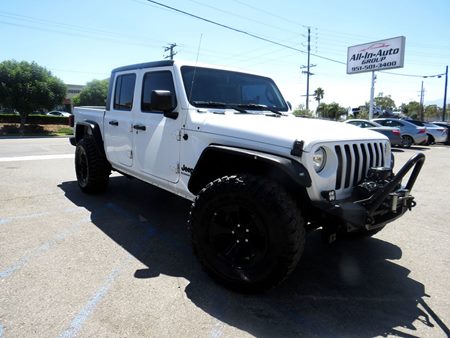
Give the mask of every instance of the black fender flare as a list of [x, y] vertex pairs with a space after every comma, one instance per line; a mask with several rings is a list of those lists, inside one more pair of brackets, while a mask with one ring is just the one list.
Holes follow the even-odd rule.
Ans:
[[188, 186], [189, 190], [196, 195], [206, 184], [219, 177], [232, 174], [239, 174], [246, 171], [254, 173], [260, 172], [265, 174], [269, 173], [273, 176], [278, 175], [291, 184], [296, 187], [307, 187], [311, 186], [311, 178], [306, 168], [299, 162], [291, 158], [249, 149], [219, 145], [209, 145], [202, 153], [195, 167], [192, 171]]
[[95, 141], [96, 146], [100, 154], [102, 154], [106, 159], [106, 154], [105, 152], [103, 139], [101, 134], [100, 127], [97, 122], [88, 120], [84, 120], [86, 121], [81, 121], [76, 123], [75, 130], [75, 137], [73, 141], [71, 138], [71, 143], [75, 145], [83, 138], [87, 135], [87, 136], [92, 137]]

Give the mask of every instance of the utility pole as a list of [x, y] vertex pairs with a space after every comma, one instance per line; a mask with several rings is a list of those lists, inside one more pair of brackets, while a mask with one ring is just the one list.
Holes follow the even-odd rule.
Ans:
[[444, 95], [443, 110], [442, 121], [444, 122], [446, 117], [446, 113], [447, 99], [447, 94], [448, 76], [448, 65], [446, 66], [445, 79], [445, 88]]
[[164, 47], [164, 52], [166, 52], [170, 51], [169, 55], [164, 57], [165, 59], [170, 58], [170, 60], [173, 60], [173, 58], [177, 53], [178, 52], [174, 52], [174, 48], [177, 46], [176, 43], [171, 43], [173, 44], [170, 44], [166, 47]]
[[307, 80], [306, 99], [306, 110], [309, 110], [309, 77], [314, 74], [310, 72], [310, 68], [317, 66], [315, 65], [310, 64], [310, 60], [311, 42], [310, 31], [310, 27], [308, 27], [308, 35], [307, 39], [308, 43], [307, 50], [307, 64], [306, 66], [302, 66], [299, 68], [303, 69], [307, 69], [306, 71], [302, 71], [303, 74], [307, 74]]
[[372, 71], [371, 88], [370, 96], [369, 109], [369, 119], [373, 119], [374, 102], [374, 98], [375, 84], [376, 78], [375, 71]]
[[420, 99], [420, 120], [423, 121], [424, 119], [424, 85], [423, 87], [424, 83], [423, 79], [421, 84]]

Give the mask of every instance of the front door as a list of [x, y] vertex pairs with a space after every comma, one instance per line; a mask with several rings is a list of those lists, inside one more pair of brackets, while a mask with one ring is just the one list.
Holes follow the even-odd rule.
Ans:
[[179, 176], [179, 172], [178, 168], [180, 151], [180, 146], [179, 133], [181, 129], [182, 119], [180, 115], [177, 119], [166, 118], [162, 112], [158, 111], [153, 111], [151, 107], [151, 92], [154, 90], [169, 90], [172, 94], [173, 99], [172, 106], [177, 108], [176, 93], [171, 70], [153, 70], [155, 71], [144, 72], [143, 76], [140, 109], [135, 112], [133, 125], [134, 135], [135, 170], [144, 174], [153, 176], [160, 179], [174, 183], [178, 182]]

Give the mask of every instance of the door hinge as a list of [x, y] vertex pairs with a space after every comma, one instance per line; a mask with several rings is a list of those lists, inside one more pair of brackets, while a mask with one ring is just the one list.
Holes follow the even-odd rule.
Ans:
[[134, 151], [130, 150], [129, 158], [132, 159], [133, 159], [133, 152]]
[[181, 168], [180, 163], [177, 163], [176, 169], [176, 173], [179, 174], [180, 174], [181, 170]]
[[182, 132], [183, 131], [179, 130], [176, 138], [178, 140], [176, 141], [181, 141], [182, 136]]

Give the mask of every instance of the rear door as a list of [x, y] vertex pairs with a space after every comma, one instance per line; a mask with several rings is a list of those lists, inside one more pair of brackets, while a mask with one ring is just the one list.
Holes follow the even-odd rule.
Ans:
[[136, 73], [118, 73], [115, 79], [112, 96], [112, 101], [110, 106], [110, 110], [106, 112], [104, 121], [105, 141], [105, 147], [108, 160], [112, 163], [130, 167], [133, 165], [133, 130], [132, 128], [133, 114], [136, 104], [134, 101], [134, 97], [136, 82]]

